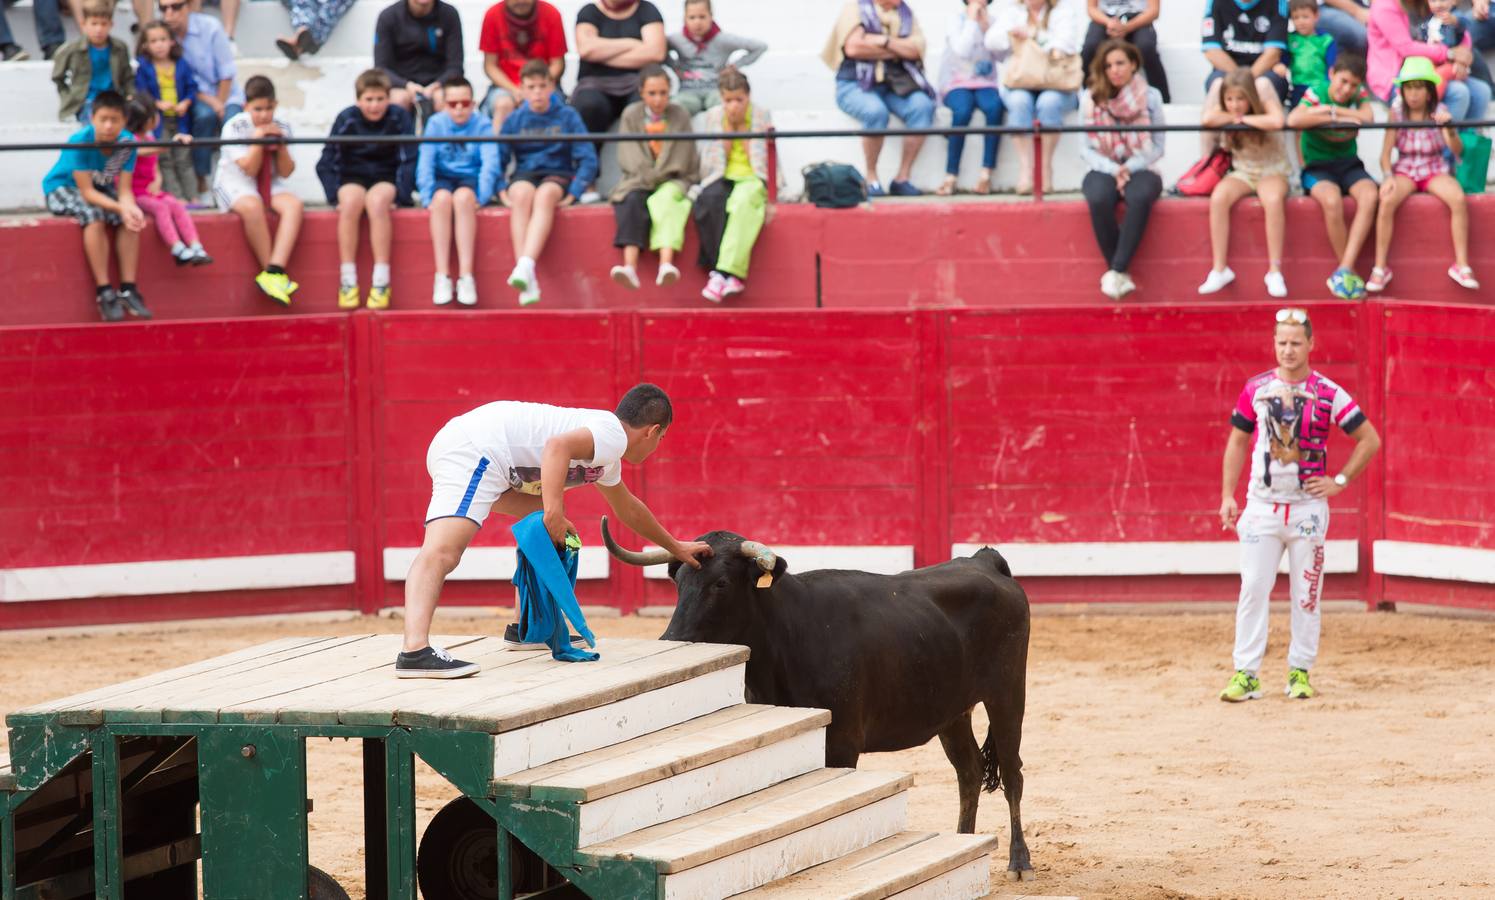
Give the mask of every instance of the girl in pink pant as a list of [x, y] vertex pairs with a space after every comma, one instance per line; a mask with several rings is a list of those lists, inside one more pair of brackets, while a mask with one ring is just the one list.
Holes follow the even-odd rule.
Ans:
[[[143, 148], [138, 151], [132, 184], [136, 203], [143, 212], [153, 220], [162, 239], [169, 247], [177, 265], [206, 265], [213, 262], [212, 258], [205, 252], [190, 214], [181, 200], [162, 190], [162, 178], [156, 159], [162, 151], [158, 148]], [[157, 111], [137, 100], [131, 100], [126, 126], [133, 134], [149, 136], [154, 130]], [[179, 134], [175, 138], [185, 143], [190, 143], [191, 135]]]

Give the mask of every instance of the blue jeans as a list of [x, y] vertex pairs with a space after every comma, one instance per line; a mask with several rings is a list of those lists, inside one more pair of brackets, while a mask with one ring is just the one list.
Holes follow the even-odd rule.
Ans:
[[1470, 78], [1463, 81], [1448, 81], [1444, 101], [1454, 120], [1483, 120], [1492, 98], [1492, 91], [1490, 85], [1475, 78]]
[[[977, 108], [981, 111], [988, 126], [1000, 125], [1004, 108], [997, 88], [958, 88], [948, 91], [943, 102], [952, 112], [952, 124], [956, 127], [964, 127], [969, 125]], [[965, 142], [965, 135], [952, 135], [948, 137], [947, 154], [947, 173], [954, 176], [958, 173]], [[983, 167], [989, 169], [995, 168], [999, 135], [983, 135]]]
[[[207, 104], [196, 98], [190, 109], [190, 130], [194, 139], [219, 137], [224, 123], [230, 118], [242, 111], [242, 106], [232, 103], [226, 105], [224, 118], [220, 120], [215, 111]], [[211, 175], [216, 148], [194, 146], [191, 151], [194, 169], [199, 176], [206, 177]]]
[[932, 126], [936, 102], [921, 90], [900, 98], [884, 84], [878, 84], [867, 90], [862, 90], [854, 80], [836, 80], [836, 100], [838, 108], [855, 119], [866, 129], [883, 129], [888, 127], [890, 114], [898, 117], [908, 128], [927, 128]]
[[1476, 20], [1469, 12], [1459, 12], [1459, 16], [1464, 22], [1476, 49], [1483, 51], [1495, 49], [1495, 13], [1485, 20]]
[[1367, 48], [1367, 30], [1365, 25], [1360, 23], [1354, 16], [1341, 10], [1325, 5], [1319, 8], [1319, 29], [1333, 37], [1340, 51], [1351, 50], [1363, 56]]
[[[57, 47], [67, 41], [60, 16], [58, 0], [33, 0], [33, 10], [38, 41], [43, 50]], [[4, 8], [15, 5], [16, 0], [5, 0], [0, 7], [0, 46], [14, 44], [14, 38], [6, 20]]]
[[1001, 100], [1007, 111], [1006, 125], [1026, 128], [1032, 126], [1036, 114], [1038, 122], [1045, 127], [1055, 127], [1061, 125], [1065, 114], [1078, 108], [1079, 102], [1078, 92], [1064, 92], [1052, 90], [1045, 90], [1036, 94], [1030, 90], [1001, 88], [1000, 92]]

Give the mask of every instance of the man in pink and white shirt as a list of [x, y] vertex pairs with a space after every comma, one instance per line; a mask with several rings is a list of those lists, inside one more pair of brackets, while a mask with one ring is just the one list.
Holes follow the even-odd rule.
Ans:
[[[1235, 702], [1261, 698], [1259, 671], [1267, 645], [1270, 595], [1284, 548], [1288, 551], [1292, 637], [1288, 655], [1287, 697], [1304, 700], [1315, 695], [1307, 677], [1318, 653], [1325, 539], [1329, 522], [1328, 499], [1338, 494], [1367, 466], [1381, 444], [1378, 434], [1354, 399], [1342, 387], [1310, 367], [1309, 357], [1314, 345], [1312, 325], [1305, 309], [1278, 310], [1273, 340], [1278, 367], [1248, 379], [1231, 416], [1231, 431], [1223, 458], [1221, 516], [1222, 528], [1236, 527], [1241, 543], [1242, 584], [1238, 602], [1233, 676], [1220, 699]], [[1357, 442], [1348, 462], [1331, 478], [1326, 445], [1332, 428], [1338, 427]], [[1249, 452], [1251, 465], [1246, 508], [1242, 514], [1234, 497], [1239, 475]]]

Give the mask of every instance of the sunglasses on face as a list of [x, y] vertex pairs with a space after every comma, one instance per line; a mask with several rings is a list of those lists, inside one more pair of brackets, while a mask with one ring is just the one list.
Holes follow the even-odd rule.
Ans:
[[1284, 308], [1277, 311], [1275, 315], [1275, 321], [1278, 323], [1285, 323], [1302, 325], [1308, 323], [1309, 319], [1307, 311], [1299, 308]]
[[473, 104], [473, 100], [447, 100], [444, 105], [454, 108], [470, 108]]

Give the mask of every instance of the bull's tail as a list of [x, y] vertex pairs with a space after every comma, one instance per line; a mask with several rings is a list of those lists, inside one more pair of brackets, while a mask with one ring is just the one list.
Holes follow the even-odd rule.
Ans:
[[988, 793], [992, 793], [1001, 788], [998, 756], [996, 751], [993, 730], [989, 728], [987, 737], [980, 751], [983, 769], [983, 788]]
[[974, 554], [974, 559], [990, 561], [999, 573], [1008, 577], [1012, 577], [1011, 569], [1004, 557], [996, 549], [989, 546], [984, 546]]

